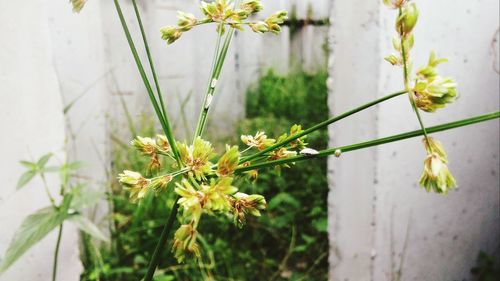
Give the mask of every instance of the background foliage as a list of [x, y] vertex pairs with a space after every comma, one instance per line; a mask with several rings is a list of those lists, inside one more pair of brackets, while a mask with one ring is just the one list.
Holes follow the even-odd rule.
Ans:
[[[257, 183], [243, 182], [236, 183], [242, 192], [263, 194], [269, 202], [268, 209], [259, 219], [250, 219], [244, 230], [239, 230], [227, 218], [206, 216], [200, 226], [203, 259], [178, 265], [170, 253], [170, 244], [165, 251], [155, 279], [160, 281], [175, 280], [326, 280], [328, 268], [327, 211], [326, 201], [328, 189], [326, 174], [326, 159], [298, 164], [290, 169], [261, 171]], [[147, 267], [147, 260], [151, 255], [160, 234], [162, 226], [174, 202], [173, 193], [157, 197], [150, 196], [137, 205], [129, 203], [127, 191], [123, 190], [114, 179], [110, 184], [109, 201], [111, 212], [111, 245], [98, 245], [85, 236], [82, 257], [85, 267], [81, 280], [139, 280]], [[258, 130], [265, 130], [268, 136], [278, 137], [295, 123], [307, 127], [328, 118], [326, 79], [328, 75], [323, 71], [313, 74], [298, 71], [283, 77], [269, 70], [247, 94], [247, 116], [238, 129], [238, 134], [252, 134]], [[111, 175], [115, 175], [125, 169], [140, 171], [142, 167], [147, 167], [147, 163], [127, 144], [114, 137], [113, 164]], [[130, 130], [144, 136], [155, 136], [155, 130], [152, 119], [144, 116], [138, 124], [129, 124]], [[327, 132], [321, 132], [308, 136], [308, 146], [319, 150], [327, 147]], [[236, 138], [227, 142], [242, 144]]]

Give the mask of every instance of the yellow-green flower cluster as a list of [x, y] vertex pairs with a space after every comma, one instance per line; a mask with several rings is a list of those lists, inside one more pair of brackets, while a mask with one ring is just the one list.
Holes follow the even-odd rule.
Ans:
[[424, 169], [420, 181], [420, 185], [428, 191], [432, 191], [439, 193], [447, 194], [449, 190], [456, 187], [456, 183], [447, 166], [448, 161], [447, 156], [440, 142], [429, 137], [427, 142], [424, 138], [424, 142], [428, 154], [424, 162]]
[[181, 12], [178, 12], [178, 22], [176, 26], [167, 26], [160, 29], [162, 39], [167, 41], [168, 44], [172, 44], [182, 36], [183, 32], [187, 32], [197, 25], [212, 23], [217, 23], [217, 32], [224, 33], [226, 26], [238, 29], [243, 30], [242, 26], [247, 25], [255, 32], [260, 33], [269, 32], [277, 34], [282, 30], [280, 26], [287, 18], [287, 11], [279, 11], [273, 14], [263, 21], [252, 22], [246, 21], [250, 16], [259, 12], [264, 8], [260, 0], [249, 0], [245, 1], [236, 7], [233, 1], [223, 0], [216, 0], [210, 3], [201, 1], [200, 9], [204, 16], [203, 18], [196, 18], [193, 14]]
[[436, 68], [440, 63], [448, 61], [444, 58], [437, 59], [434, 52], [432, 52], [428, 61], [428, 65], [417, 70], [416, 80], [414, 88], [415, 100], [417, 107], [426, 112], [434, 112], [438, 109], [444, 107], [455, 100], [458, 95], [457, 88], [457, 84], [452, 80], [454, 79], [448, 77], [444, 78], [438, 75]]
[[[249, 161], [243, 161], [238, 146], [226, 146], [226, 151], [218, 158], [216, 166], [212, 161], [218, 157], [211, 143], [199, 137], [190, 145], [180, 142], [176, 142], [180, 160], [180, 167], [174, 164], [178, 171], [165, 174], [160, 174], [159, 156], [168, 155], [171, 159], [175, 158], [169, 154], [172, 150], [166, 137], [159, 134], [155, 139], [137, 136], [131, 143], [142, 155], [151, 159], [158, 169], [153, 170], [158, 173], [156, 177], [147, 178], [137, 172], [126, 170], [118, 176], [120, 182], [130, 193], [130, 198], [134, 202], [143, 198], [152, 190], [157, 194], [165, 190], [170, 182], [177, 176], [182, 175], [183, 179], [176, 182], [174, 192], [179, 196], [180, 216], [181, 227], [175, 233], [172, 251], [179, 262], [183, 262], [187, 258], [191, 256], [196, 257], [200, 256], [200, 248], [197, 242], [199, 222], [203, 214], [214, 215], [223, 215], [231, 218], [236, 226], [240, 228], [245, 224], [248, 215], [259, 217], [261, 211], [266, 209], [266, 200], [262, 195], [241, 193], [233, 184], [238, 177], [245, 177], [245, 174], [236, 174], [235, 172], [238, 168], [250, 165]], [[242, 141], [249, 146], [245, 151], [252, 149], [260, 151], [303, 132], [301, 125], [292, 125], [289, 134], [284, 134], [276, 140], [267, 137], [264, 132], [259, 132], [254, 136], [241, 136]], [[296, 155], [299, 150], [306, 148], [305, 137], [301, 137], [269, 151], [254, 161], [271, 161]], [[257, 171], [246, 171], [247, 175], [254, 180], [257, 176]]]
[[148, 168], [151, 172], [157, 170], [161, 167], [161, 163], [159, 155], [165, 155], [172, 156], [169, 154], [170, 150], [170, 146], [167, 139], [165, 135], [157, 135], [156, 140], [148, 137], [144, 137], [138, 136], [133, 140], [131, 141], [131, 145], [133, 146], [144, 155], [150, 157], [151, 160]]
[[198, 181], [206, 179], [206, 175], [212, 171], [212, 163], [209, 161], [216, 156], [213, 148], [210, 142], [204, 140], [198, 137], [191, 146], [184, 143], [177, 143], [182, 163], [189, 169], [189, 175], [195, 177]]
[[118, 176], [119, 182], [129, 190], [130, 194], [130, 198], [132, 202], [137, 202], [137, 200], [144, 198], [148, 192], [153, 191], [158, 193], [164, 190], [172, 179], [172, 176], [166, 175], [161, 176], [151, 179], [144, 178], [140, 173], [132, 171], [126, 170]]

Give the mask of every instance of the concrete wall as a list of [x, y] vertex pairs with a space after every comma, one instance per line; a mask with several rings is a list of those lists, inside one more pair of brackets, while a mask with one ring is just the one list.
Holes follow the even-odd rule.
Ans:
[[[497, 120], [487, 123], [436, 134], [445, 146], [450, 158], [450, 167], [461, 189], [446, 196], [425, 193], [418, 185], [425, 155], [420, 138], [413, 139], [366, 150], [347, 153], [339, 159], [329, 159], [330, 192], [329, 197], [331, 256], [330, 280], [397, 280], [397, 272], [402, 271], [401, 280], [471, 280], [469, 272], [480, 249], [499, 257], [499, 124]], [[449, 58], [450, 62], [441, 66], [441, 73], [454, 77], [459, 82], [460, 98], [453, 104], [435, 114], [423, 114], [427, 126], [498, 110], [499, 102], [498, 49], [499, 1], [439, 1], [417, 1], [421, 12], [419, 23], [415, 31], [416, 42], [413, 54], [415, 66], [425, 64], [431, 49]], [[402, 71], [387, 64], [382, 58], [391, 52], [390, 40], [394, 34], [395, 11], [388, 10], [377, 1], [360, 1], [335, 1], [332, 10], [334, 22], [329, 36], [333, 53], [330, 62], [330, 107], [333, 114], [338, 114], [372, 99], [402, 89]], [[406, 97], [400, 97], [361, 114], [330, 128], [331, 146], [343, 145], [416, 129], [418, 124]]]
[[[63, 107], [60, 84], [53, 61], [58, 49], [49, 38], [51, 37], [48, 19], [49, 10], [43, 1], [31, 1], [28, 5], [5, 0], [0, 3], [0, 32], [2, 39], [0, 45], [0, 110], [1, 114], [0, 125], [2, 132], [0, 170], [3, 185], [0, 189], [0, 252], [3, 256], [15, 232], [25, 217], [39, 209], [50, 205], [40, 179], [36, 179], [19, 191], [15, 190], [16, 182], [25, 169], [19, 164], [19, 160], [34, 160], [49, 152], [57, 152], [60, 160], [64, 156], [63, 150], [65, 137]], [[54, 231], [39, 244], [34, 247], [6, 272], [0, 277], [1, 281], [26, 280], [50, 280], [52, 272], [52, 257], [55, 246], [57, 231]], [[77, 244], [77, 231], [68, 224], [64, 229], [59, 258], [60, 262], [58, 274], [60, 280], [79, 280], [79, 273], [82, 269], [79, 259]], [[58, 192], [58, 176], [54, 175], [46, 178], [54, 195]]]
[[[127, 44], [112, 1], [89, 1], [80, 14], [74, 14], [68, 1], [37, 0], [29, 3], [0, 0], [0, 49], [0, 113], [0, 126], [5, 136], [1, 146], [0, 175], [4, 178], [3, 187], [0, 191], [0, 255], [4, 254], [15, 231], [28, 214], [48, 204], [40, 182], [35, 180], [21, 191], [15, 192], [15, 185], [23, 170], [17, 161], [40, 156], [50, 151], [57, 152], [59, 160], [64, 157], [66, 147], [70, 158], [88, 163], [79, 176], [89, 181], [92, 187], [103, 190], [106, 186], [109, 167], [110, 133], [117, 136], [125, 143], [131, 139], [121, 101], [125, 101], [133, 118], [143, 113], [151, 113], [151, 106]], [[138, 1], [170, 115], [178, 138], [189, 137], [195, 125], [208, 78], [216, 34], [213, 26], [200, 28], [183, 36], [177, 43], [169, 47], [160, 38], [159, 27], [175, 23], [177, 9], [197, 13], [199, 0], [155, 0], [151, 1]], [[270, 66], [283, 74], [296, 65], [312, 71], [325, 65], [326, 54], [316, 40], [323, 42], [328, 32], [328, 27], [310, 27], [291, 36], [287, 27], [280, 36], [270, 35], [260, 36], [248, 31], [236, 34], [228, 56], [208, 124], [212, 132], [226, 136], [232, 134], [237, 123], [244, 115], [245, 90]], [[56, 233], [52, 233], [41, 243], [32, 249], [0, 279], [5, 280], [49, 280], [52, 269], [52, 257]], [[77, 232], [68, 225], [64, 231], [59, 263], [59, 280], [78, 280], [82, 267], [78, 257]], [[310, 8], [315, 19], [324, 17], [328, 10], [329, 1], [265, 0], [266, 15], [279, 9], [291, 10], [295, 5], [298, 18], [305, 18]], [[142, 58], [146, 59], [130, 1], [122, 0], [121, 4]], [[106, 206], [102, 206], [93, 221], [104, 224], [102, 218], [106, 213]], [[186, 99], [184, 123], [180, 106]], [[64, 115], [63, 108], [72, 103], [71, 109]], [[57, 190], [57, 177], [49, 178]]]

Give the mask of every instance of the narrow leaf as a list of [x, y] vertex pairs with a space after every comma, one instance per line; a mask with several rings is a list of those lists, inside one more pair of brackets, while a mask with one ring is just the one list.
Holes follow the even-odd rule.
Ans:
[[27, 168], [32, 170], [36, 169], [37, 165], [37, 164], [32, 162], [21, 160], [23, 161], [20, 161], [21, 164]]
[[36, 244], [55, 228], [63, 222], [66, 216], [62, 214], [56, 209], [52, 207], [49, 207], [39, 210], [35, 213], [30, 215], [25, 219], [16, 233], [8, 248], [6, 253], [0, 264], [0, 274], [5, 271], [29, 249]]
[[51, 153], [49, 153], [43, 156], [37, 161], [37, 165], [39, 169], [42, 169], [52, 156], [53, 154]]
[[18, 181], [16, 189], [19, 189], [26, 185], [29, 181], [31, 181], [36, 174], [36, 171], [32, 170], [29, 170], [22, 175]]
[[107, 241], [108, 241], [108, 239], [99, 229], [95, 224], [86, 218], [81, 215], [77, 214], [78, 215], [73, 215], [68, 218], [69, 222], [70, 221], [77, 227], [82, 231], [100, 240]]

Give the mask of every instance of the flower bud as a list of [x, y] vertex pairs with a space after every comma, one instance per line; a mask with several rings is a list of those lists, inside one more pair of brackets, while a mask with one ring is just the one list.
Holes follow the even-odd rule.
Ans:
[[415, 26], [418, 20], [419, 14], [418, 10], [415, 3], [410, 3], [412, 4], [407, 5], [402, 9], [402, 13], [398, 18], [396, 22], [396, 29], [399, 34], [403, 37], [411, 33]]
[[457, 85], [451, 78], [442, 78], [438, 76], [432, 82], [424, 81], [418, 81], [414, 89], [415, 95], [415, 100], [417, 107], [424, 111], [429, 112], [434, 112], [440, 108], [444, 108], [448, 104], [453, 102], [456, 98], [458, 96]]
[[233, 218], [235, 225], [241, 228], [246, 222], [246, 214], [250, 214], [257, 217], [261, 216], [260, 210], [265, 210], [267, 206], [266, 200], [263, 196], [259, 195], [247, 195], [247, 194], [239, 192], [233, 195], [234, 200], [233, 205], [233, 214], [234, 218]]
[[200, 257], [200, 250], [198, 245], [196, 241], [198, 233], [195, 227], [191, 224], [184, 224], [186, 225], [181, 225], [174, 235], [174, 240], [172, 248], [172, 253], [173, 251], [175, 257], [179, 263], [184, 262], [187, 256], [191, 256]]
[[123, 184], [126, 188], [130, 190], [130, 198], [132, 202], [136, 202], [137, 200], [142, 198], [146, 195], [149, 190], [148, 184], [150, 184], [150, 180], [145, 178], [139, 173], [132, 171], [126, 170], [118, 176], [119, 182]]
[[217, 170], [216, 174], [220, 177], [228, 176], [229, 175], [233, 174], [235, 169], [237, 168], [239, 160], [239, 154], [238, 147], [236, 146], [231, 147], [227, 146], [226, 148], [226, 152], [219, 160], [217, 166]]
[[258, 150], [262, 150], [274, 144], [277, 141], [274, 139], [268, 139], [264, 132], [262, 132], [258, 131], [255, 136], [247, 135], [242, 135], [241, 138], [242, 142], [246, 144], [248, 146], [257, 148]]
[[131, 141], [131, 145], [144, 154], [150, 156], [155, 154], [156, 152], [156, 142], [152, 139], [148, 137], [142, 137], [138, 136], [133, 140]]
[[240, 8], [245, 11], [249, 14], [253, 14], [259, 12], [263, 9], [263, 5], [262, 5], [261, 1], [257, 0], [248, 0], [250, 1], [246, 1], [242, 4], [241, 4]]
[[448, 190], [456, 187], [456, 182], [449, 170], [446, 164], [446, 161], [437, 153], [435, 152], [428, 155], [424, 162], [424, 170], [420, 180], [420, 185], [425, 188], [428, 192], [432, 190], [437, 193], [447, 194]]
[[180, 31], [181, 31], [183, 32], [188, 31], [194, 27], [197, 23], [198, 22], [194, 15], [190, 14], [191, 13], [186, 13], [179, 11], [178, 12], [178, 24]]
[[172, 44], [173, 43], [181, 37], [182, 33], [177, 27], [173, 26], [168, 26], [160, 29], [161, 34], [162, 34], [161, 38], [164, 40], [166, 40], [168, 44]]
[[157, 135], [156, 140], [156, 145], [158, 149], [159, 150], [164, 153], [167, 153], [169, 150], [170, 152], [170, 146], [167, 137], [164, 135]]
[[71, 3], [73, 7], [73, 12], [78, 13], [82, 10], [87, 1], [88, 0], [70, 0]]
[[170, 175], [163, 175], [165, 176], [160, 176], [153, 179], [152, 180], [149, 186], [149, 187], [157, 193], [158, 193], [164, 190], [172, 180], [172, 176]]
[[386, 60], [388, 62], [393, 65], [399, 65], [400, 63], [400, 59], [396, 55], [392, 55], [392, 54], [390, 55], [385, 57], [384, 60]]
[[258, 33], [264, 33], [269, 31], [266, 23], [262, 21], [259, 21], [255, 23], [250, 23], [249, 25], [253, 32]]

